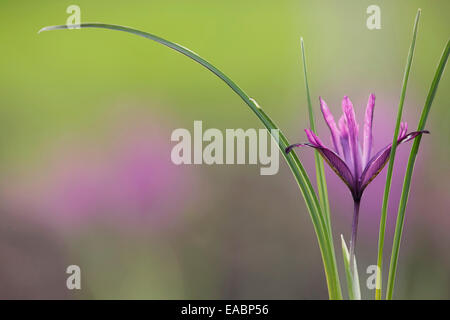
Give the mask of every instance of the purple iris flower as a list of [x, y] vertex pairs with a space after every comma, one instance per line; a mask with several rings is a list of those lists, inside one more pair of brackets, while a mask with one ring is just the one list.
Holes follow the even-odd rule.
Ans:
[[[323, 99], [319, 98], [322, 113], [331, 133], [331, 137], [333, 149], [326, 147], [315, 133], [309, 129], [305, 130], [309, 143], [304, 143], [294, 144], [285, 149], [286, 153], [290, 152], [293, 148], [303, 146], [308, 146], [316, 149], [326, 161], [336, 174], [341, 178], [351, 191], [355, 205], [352, 230], [352, 237], [350, 243], [350, 253], [351, 259], [353, 259], [360, 200], [365, 189], [368, 185], [381, 171], [389, 160], [392, 144], [386, 146], [372, 156], [372, 129], [373, 115], [375, 103], [375, 94], [370, 94], [365, 114], [363, 130], [363, 137], [362, 148], [359, 142], [359, 127], [356, 121], [353, 105], [349, 98], [345, 96], [342, 101], [342, 105], [343, 113], [337, 124], [327, 105]], [[417, 136], [424, 133], [430, 133], [427, 131], [418, 131], [407, 133], [407, 123], [402, 121], [397, 142], [399, 144], [412, 140]]]

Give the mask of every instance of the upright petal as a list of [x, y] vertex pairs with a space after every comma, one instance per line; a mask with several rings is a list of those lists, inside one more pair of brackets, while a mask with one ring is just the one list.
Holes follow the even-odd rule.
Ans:
[[340, 133], [333, 116], [328, 107], [325, 101], [320, 97], [319, 96], [320, 105], [323, 116], [330, 130], [334, 147], [336, 153], [340, 155], [342, 155], [342, 149], [340, 141]]
[[340, 132], [340, 141], [342, 149], [342, 153], [345, 160], [349, 168], [353, 168], [350, 151], [348, 130], [346, 122], [345, 117], [346, 116], [342, 115], [338, 123]]
[[[360, 181], [360, 194], [364, 190], [371, 181], [379, 174], [386, 164], [388, 162], [392, 146], [392, 144], [390, 144], [384, 148], [377, 153], [368, 163], [365, 168], [361, 176]], [[419, 131], [411, 132], [398, 139], [398, 145], [404, 143], [413, 139], [419, 135], [430, 132], [425, 130], [423, 131]]]
[[354, 109], [352, 104], [349, 98], [345, 96], [342, 101], [342, 105], [343, 111], [345, 117], [348, 130], [349, 138], [349, 143], [351, 156], [353, 163], [353, 172], [355, 176], [359, 176], [361, 172], [361, 157], [359, 152], [358, 135], [358, 127], [356, 121]]
[[367, 162], [370, 157], [372, 146], [372, 132], [373, 112], [375, 104], [375, 94], [370, 94], [365, 114], [364, 124], [363, 139], [362, 167], [364, 167], [367, 163]]

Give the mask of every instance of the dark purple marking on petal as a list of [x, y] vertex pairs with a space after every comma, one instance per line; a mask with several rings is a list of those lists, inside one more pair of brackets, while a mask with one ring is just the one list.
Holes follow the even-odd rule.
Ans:
[[[367, 186], [381, 171], [389, 160], [392, 144], [390, 144], [384, 148], [377, 153], [368, 163], [361, 176], [360, 181], [360, 195], [363, 191]], [[410, 141], [419, 135], [430, 132], [426, 130], [422, 130], [424, 131], [419, 131], [411, 132], [398, 139], [398, 145]]]

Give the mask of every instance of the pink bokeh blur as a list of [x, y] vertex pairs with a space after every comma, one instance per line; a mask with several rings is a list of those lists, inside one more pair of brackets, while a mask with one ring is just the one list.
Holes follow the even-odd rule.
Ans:
[[121, 229], [126, 229], [127, 224], [135, 230], [141, 227], [146, 228], [163, 229], [181, 221], [195, 199], [195, 193], [200, 177], [192, 170], [174, 165], [170, 159], [170, 131], [174, 129], [164, 120], [143, 109], [126, 106], [104, 120], [104, 126], [92, 134], [77, 132], [69, 137], [62, 137], [49, 148], [48, 154], [41, 157], [42, 161], [33, 165], [33, 170], [10, 174], [11, 183], [7, 188], [3, 188], [5, 204], [9, 211], [21, 214], [23, 217], [39, 223], [66, 230], [93, 224], [120, 225]]

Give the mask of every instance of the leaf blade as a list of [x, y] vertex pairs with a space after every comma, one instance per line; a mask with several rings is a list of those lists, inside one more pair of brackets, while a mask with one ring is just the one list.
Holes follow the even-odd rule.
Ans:
[[[415, 138], [409, 157], [403, 185], [397, 214], [397, 218], [390, 263], [387, 290], [386, 299], [391, 300], [393, 296], [399, 251], [402, 234], [403, 230], [405, 213], [411, 185], [411, 181], [415, 163], [422, 136], [419, 136]], [[437, 91], [438, 86], [449, 56], [450, 50], [450, 41], [447, 41], [447, 45], [442, 54], [438, 65], [424, 105], [418, 127], [420, 130], [424, 130], [430, 109]]]
[[[213, 73], [228, 85], [250, 108], [260, 120], [276, 141], [296, 180], [304, 199], [314, 227], [319, 244], [324, 266], [330, 299], [342, 299], [342, 295], [341, 290], [334, 251], [334, 247], [330, 246], [330, 240], [322, 214], [319, 202], [310, 180], [303, 166], [295, 153], [293, 152], [286, 153], [285, 150], [290, 144], [282, 132], [252, 98], [251, 98], [235, 83], [227, 76], [217, 68], [191, 50], [183, 46], [146, 32], [131, 28], [112, 24], [90, 23], [75, 25], [67, 25], [51, 26], [43, 28], [38, 32], [79, 28], [95, 28], [112, 30], [126, 32], [155, 41], [172, 49], [182, 54], [195, 61]], [[278, 136], [274, 136], [274, 132], [279, 132]]]
[[414, 54], [418, 25], [421, 13], [421, 9], [418, 9], [415, 20], [413, 30], [413, 34], [409, 50], [403, 78], [402, 88], [398, 107], [396, 124], [393, 138], [392, 147], [389, 159], [388, 167], [382, 205], [382, 209], [380, 221], [378, 245], [378, 250], [377, 265], [379, 272], [377, 272], [376, 283], [377, 284], [376, 289], [375, 299], [381, 300], [382, 288], [382, 267], [384, 243], [386, 224], [388, 205], [394, 164], [397, 146], [397, 139], [399, 131], [403, 108], [410, 71]]

